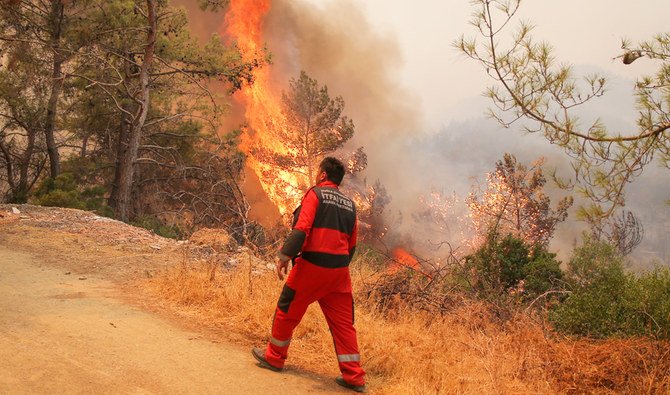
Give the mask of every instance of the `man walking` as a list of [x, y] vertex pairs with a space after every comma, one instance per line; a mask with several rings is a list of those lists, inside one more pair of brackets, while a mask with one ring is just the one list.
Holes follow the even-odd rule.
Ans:
[[348, 267], [355, 250], [357, 234], [356, 210], [353, 201], [341, 193], [338, 188], [345, 174], [343, 163], [333, 157], [327, 157], [320, 163], [315, 185], [304, 195], [301, 206], [294, 212], [293, 228], [279, 252], [276, 266], [278, 278], [282, 281], [288, 270], [289, 261], [294, 259], [294, 266], [289, 274], [278, 301], [269, 342], [265, 351], [259, 348], [252, 348], [252, 354], [259, 362], [259, 366], [281, 372], [285, 362], [293, 331], [301, 320], [308, 306], [315, 301], [319, 303], [332, 334], [341, 375], [335, 379], [337, 383], [356, 392], [365, 392], [365, 373], [361, 366], [355, 329], [351, 280]]

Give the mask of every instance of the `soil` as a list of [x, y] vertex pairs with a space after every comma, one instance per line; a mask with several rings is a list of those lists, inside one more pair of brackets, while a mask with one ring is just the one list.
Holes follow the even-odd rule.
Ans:
[[[0, 205], [0, 394], [78, 393], [189, 394], [209, 393], [226, 394], [261, 394], [348, 393], [336, 385], [331, 377], [321, 377], [295, 370], [276, 373], [258, 367], [249, 351], [249, 344], [236, 344], [208, 328], [199, 328], [160, 308], [134, 285], [141, 277], [151, 276], [161, 268], [177, 263], [182, 257], [185, 243], [160, 237], [146, 230], [77, 210], [20, 205], [16, 206]], [[189, 249], [190, 253], [211, 254], [213, 250], [199, 245]]]

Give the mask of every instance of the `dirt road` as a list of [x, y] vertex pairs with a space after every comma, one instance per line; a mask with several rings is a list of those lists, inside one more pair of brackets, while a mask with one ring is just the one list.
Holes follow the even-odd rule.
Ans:
[[280, 374], [257, 368], [246, 347], [213, 342], [198, 334], [184, 330], [174, 323], [122, 302], [118, 289], [113, 283], [88, 275], [53, 267], [43, 255], [35, 255], [8, 244], [0, 236], [0, 394], [70, 393], [173, 394], [261, 394], [344, 393], [328, 378], [310, 376], [291, 371]]

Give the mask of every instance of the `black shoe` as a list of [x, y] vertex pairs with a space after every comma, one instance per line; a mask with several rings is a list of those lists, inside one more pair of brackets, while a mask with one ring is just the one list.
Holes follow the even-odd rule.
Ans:
[[366, 386], [364, 385], [355, 385], [348, 383], [344, 380], [342, 376], [338, 376], [335, 380], [335, 382], [341, 386], [359, 393], [365, 393], [366, 391]]
[[272, 365], [266, 360], [265, 356], [264, 351], [259, 348], [255, 347], [251, 349], [252, 354], [259, 363], [258, 365], [263, 368], [265, 368], [271, 370], [275, 372], [279, 372], [283, 370], [283, 368], [279, 368]]

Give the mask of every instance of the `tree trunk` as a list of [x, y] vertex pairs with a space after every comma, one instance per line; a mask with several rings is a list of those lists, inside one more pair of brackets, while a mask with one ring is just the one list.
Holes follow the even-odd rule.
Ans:
[[[128, 139], [129, 137], [129, 126], [131, 122], [125, 113], [121, 113], [118, 138], [116, 148], [115, 171], [114, 179], [111, 190], [110, 196], [108, 201], [111, 208], [117, 213], [120, 206], [119, 197], [119, 188], [121, 184], [122, 171], [122, 160], [127, 154], [127, 150], [129, 143]], [[128, 110], [128, 106], [124, 106], [124, 110]], [[125, 77], [129, 78], [129, 73], [127, 73]]]
[[9, 198], [9, 203], [27, 203], [28, 194], [30, 187], [28, 179], [30, 168], [35, 146], [35, 135], [37, 132], [26, 131], [28, 132], [26, 149], [21, 159], [20, 163], [18, 163], [19, 167], [19, 177], [18, 181], [11, 190], [11, 195]]
[[[0, 152], [2, 153], [4, 160], [6, 174], [6, 178], [9, 189], [7, 195], [1, 198], [3, 202], [5, 197], [7, 198], [7, 202], [12, 203], [14, 192], [16, 188], [16, 184], [14, 178], [13, 158], [4, 143], [0, 140]], [[0, 139], [3, 137], [0, 135]]]
[[138, 95], [134, 98], [139, 106], [131, 124], [127, 150], [121, 159], [120, 164], [116, 213], [117, 218], [123, 221], [128, 221], [130, 212], [130, 199], [134, 175], [134, 167], [138, 152], [143, 128], [148, 114], [150, 103], [149, 72], [153, 62], [156, 41], [157, 19], [156, 0], [147, 0], [147, 16], [148, 24], [147, 43], [144, 51], [144, 55], [140, 72], [140, 85]]
[[6, 175], [6, 179], [10, 189], [14, 188], [15, 186], [13, 171], [14, 171], [13, 166], [13, 160], [11, 155], [9, 151], [2, 140], [3, 136], [0, 134], [0, 151], [2, 154], [4, 159]]
[[[116, 143], [115, 170], [114, 179], [111, 188], [111, 192], [108, 201], [109, 206], [117, 213], [120, 206], [119, 197], [119, 189], [121, 184], [122, 170], [122, 160], [127, 154], [127, 150], [129, 143], [129, 127], [132, 121], [128, 114], [130, 114], [132, 109], [129, 103], [124, 101], [122, 105], [122, 109], [119, 121], [119, 129], [118, 138]], [[128, 48], [124, 48], [124, 57], [123, 70], [124, 86], [132, 86], [131, 78], [132, 80], [131, 64], [129, 60], [131, 55]]]
[[61, 0], [52, 0], [51, 19], [51, 29], [52, 49], [54, 53], [52, 67], [52, 76], [50, 97], [48, 101], [46, 118], [44, 126], [45, 137], [50, 163], [50, 177], [54, 179], [60, 174], [60, 159], [57, 145], [55, 139], [55, 127], [58, 103], [62, 89], [64, 77], [62, 73], [62, 67], [64, 60], [60, 50], [60, 44], [62, 29], [64, 6]]

